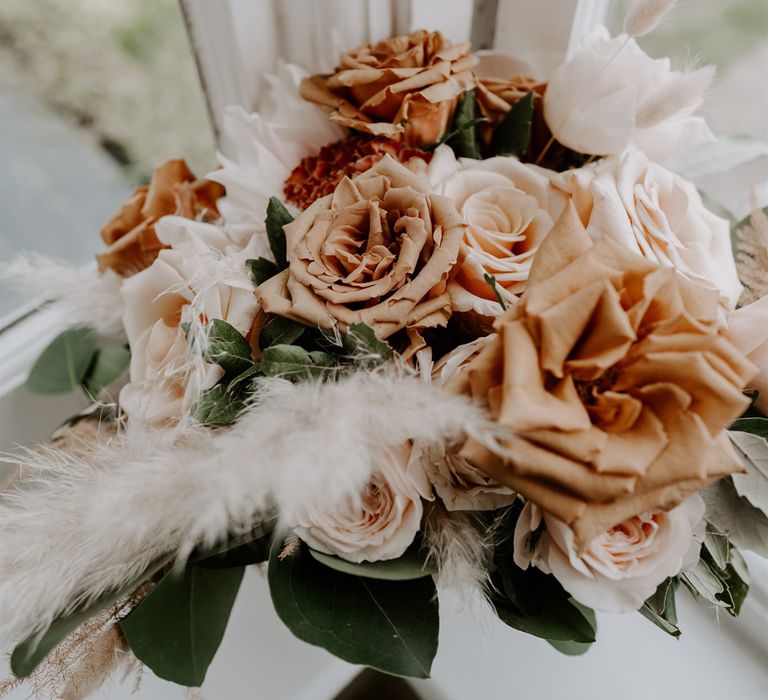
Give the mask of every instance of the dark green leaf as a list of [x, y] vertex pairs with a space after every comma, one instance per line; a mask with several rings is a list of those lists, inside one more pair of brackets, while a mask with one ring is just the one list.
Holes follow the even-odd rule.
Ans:
[[415, 548], [411, 548], [398, 559], [370, 562], [353, 563], [335, 556], [322, 553], [309, 548], [310, 555], [323, 565], [342, 573], [381, 580], [398, 581], [411, 580], [431, 575], [437, 572], [435, 567], [427, 562], [422, 552]]
[[569, 641], [547, 640], [550, 645], [558, 651], [566, 655], [573, 656], [577, 656], [582, 655], [590, 649], [592, 645], [591, 643], [584, 643]]
[[274, 316], [265, 324], [260, 333], [259, 338], [259, 346], [262, 350], [268, 347], [281, 344], [292, 345], [301, 337], [306, 329], [305, 326], [291, 319], [279, 316]]
[[277, 197], [271, 197], [267, 207], [267, 217], [265, 223], [268, 240], [278, 268], [280, 270], [284, 269], [288, 266], [286, 254], [286, 239], [283, 227], [291, 222], [295, 219]]
[[244, 572], [242, 567], [222, 569], [208, 568], [189, 564], [181, 575], [171, 572], [165, 576], [149, 594], [119, 625], [134, 655], [159, 677], [187, 687], [198, 687], [203, 683], [208, 668], [222, 640]]
[[[735, 617], [740, 613], [743, 603], [746, 598], [749, 588], [748, 582], [743, 579], [731, 561], [735, 557], [741, 558], [740, 553], [732, 547], [729, 551], [729, 563], [724, 567], [720, 566], [707, 547], [701, 550], [701, 560], [718, 580], [722, 586], [722, 591], [716, 594], [714, 598], [723, 603], [728, 613]], [[740, 568], [745, 571], [746, 567], [742, 559]]]
[[373, 329], [365, 323], [355, 323], [350, 326], [342, 338], [343, 351], [351, 358], [362, 364], [375, 365], [382, 363], [391, 355], [392, 350], [388, 343], [377, 338]]
[[225, 321], [215, 318], [210, 324], [207, 331], [208, 343], [204, 356], [207, 361], [220, 365], [224, 370], [226, 374], [232, 377], [237, 376], [249, 369], [253, 363], [251, 350], [248, 343], [238, 330]]
[[293, 380], [304, 380], [314, 378], [324, 378], [336, 370], [336, 358], [328, 353], [320, 351], [309, 352], [301, 347], [293, 345], [274, 345], [264, 350], [259, 365], [264, 375], [272, 377], [282, 377]]
[[458, 157], [466, 157], [476, 159], [482, 158], [478, 145], [475, 126], [477, 122], [475, 118], [476, 97], [473, 89], [464, 93], [457, 105], [453, 123], [453, 134], [446, 140]]
[[527, 151], [530, 140], [533, 115], [533, 92], [529, 92], [511, 107], [494, 131], [489, 148], [489, 156], [495, 156], [499, 155], [520, 157]]
[[255, 363], [244, 372], [232, 379], [227, 387], [229, 394], [236, 397], [242, 397], [243, 394], [247, 393], [251, 386], [251, 384], [256, 377], [261, 375], [261, 369], [259, 363]]
[[98, 350], [83, 382], [89, 392], [94, 395], [117, 379], [129, 365], [131, 356], [129, 349], [123, 346], [117, 346], [103, 348]]
[[169, 558], [160, 560], [146, 571], [136, 580], [117, 591], [106, 595], [94, 603], [73, 612], [68, 615], [57, 618], [40, 638], [35, 635], [18, 644], [14, 650], [11, 659], [11, 670], [17, 678], [27, 678], [53, 649], [69, 635], [90, 619], [105, 610], [130, 594], [143, 583], [148, 580], [169, 563]]
[[500, 293], [497, 287], [497, 281], [495, 277], [487, 273], [484, 273], [484, 278], [486, 282], [491, 288], [496, 298], [502, 309], [502, 310], [506, 311], [508, 307], [506, 303]]
[[345, 574], [321, 565], [302, 545], [280, 560], [281, 538], [276, 538], [270, 559], [268, 577], [273, 604], [280, 618], [297, 637], [307, 642], [324, 648], [338, 657], [351, 663], [366, 665], [387, 673], [409, 677], [428, 678], [437, 649], [439, 625], [438, 605], [435, 586], [430, 576], [408, 581], [384, 581]]
[[763, 438], [768, 440], [768, 418], [752, 417], [740, 418], [733, 422], [729, 428], [730, 431], [735, 431], [749, 433]]
[[246, 566], [267, 561], [269, 557], [272, 535], [276, 520], [270, 520], [241, 535], [230, 538], [216, 547], [209, 549], [196, 551], [190, 556], [189, 561], [208, 568], [226, 568], [240, 566]]
[[74, 328], [66, 331], [55, 338], [45, 349], [34, 364], [25, 385], [31, 392], [43, 394], [54, 394], [70, 392], [80, 387], [93, 360], [97, 347], [97, 337], [92, 330], [85, 328]]
[[257, 287], [267, 280], [281, 272], [277, 264], [263, 257], [255, 259], [249, 259], [245, 261], [245, 265], [249, 268], [253, 284]]
[[679, 583], [679, 578], [673, 577], [667, 579], [659, 585], [655, 593], [646, 601], [639, 611], [644, 616], [663, 630], [676, 638], [680, 636], [681, 632], [677, 624], [676, 599], [676, 593]]
[[225, 385], [218, 384], [200, 395], [194, 410], [194, 416], [201, 424], [214, 427], [233, 424], [245, 407], [245, 402], [236, 394], [229, 391]]

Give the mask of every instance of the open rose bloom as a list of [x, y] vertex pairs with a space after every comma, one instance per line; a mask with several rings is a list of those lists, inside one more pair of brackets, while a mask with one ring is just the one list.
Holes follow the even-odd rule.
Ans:
[[[163, 678], [199, 686], [217, 645], [205, 636], [223, 632], [245, 565], [262, 564], [277, 614], [298, 637], [348, 660], [400, 676], [427, 677], [438, 644], [438, 592], [451, 587], [481, 598], [502, 622], [570, 654], [584, 652], [597, 637], [595, 611], [637, 612], [676, 637], [675, 595], [687, 591], [710, 607], [738, 616], [750, 582], [742, 549], [768, 557], [768, 219], [759, 210], [733, 234], [668, 156], [713, 138], [698, 109], [714, 69], [673, 71], [668, 59], [650, 59], [632, 37], [593, 36], [548, 73], [536, 73], [522, 56], [472, 49], [435, 31], [421, 30], [344, 49], [330, 74], [317, 75], [317, 66], [278, 65], [255, 114], [238, 105], [225, 109], [218, 167], [199, 180], [181, 160], [166, 161], [105, 225], [97, 273], [48, 264], [50, 288], [64, 287], [73, 328], [52, 343], [32, 370], [29, 389], [83, 387], [95, 406], [66, 427], [84, 424], [85, 448], [72, 439], [22, 453], [19, 474], [35, 483], [0, 499], [0, 641], [21, 642], [11, 658], [14, 674], [29, 674], [71, 611], [99, 610], [98, 625], [118, 639], [110, 657], [135, 656]], [[633, 16], [650, 26], [643, 11], [673, 4], [641, 1]], [[201, 635], [186, 659], [190, 628]], [[70, 647], [49, 657], [71, 659]], [[46, 678], [64, 673], [44, 664]], [[365, 38], [385, 35], [373, 26]]]

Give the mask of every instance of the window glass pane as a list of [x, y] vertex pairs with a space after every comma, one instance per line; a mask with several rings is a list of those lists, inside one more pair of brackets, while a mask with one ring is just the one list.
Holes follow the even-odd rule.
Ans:
[[[177, 0], [3, 0], [0, 10], [0, 258], [7, 259], [20, 250], [30, 250], [76, 262], [88, 262], [99, 247], [99, 228], [139, 183], [147, 181], [154, 164], [171, 157], [183, 156], [196, 173], [205, 173], [214, 162], [214, 144], [204, 100]], [[4, 290], [0, 298], [0, 321], [22, 302]]]

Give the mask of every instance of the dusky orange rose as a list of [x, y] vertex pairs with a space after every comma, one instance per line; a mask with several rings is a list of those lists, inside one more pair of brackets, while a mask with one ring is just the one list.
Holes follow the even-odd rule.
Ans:
[[723, 431], [750, 403], [741, 391], [756, 369], [725, 337], [718, 319], [718, 292], [693, 283], [672, 269], [637, 256], [605, 236], [593, 244], [570, 204], [538, 251], [525, 293], [518, 303], [495, 321], [496, 336], [453, 382], [453, 390], [469, 393], [477, 403], [487, 406], [499, 425], [500, 435], [467, 440], [459, 454], [571, 527], [580, 546], [631, 517], [658, 509], [669, 510], [712, 481], [743, 468]]
[[108, 248], [97, 256], [100, 271], [110, 269], [123, 276], [129, 276], [146, 268], [155, 260], [159, 251], [165, 247], [155, 234], [154, 225], [162, 216], [175, 214], [189, 219], [214, 220], [220, 217], [215, 203], [224, 193], [223, 186], [208, 180], [196, 178], [182, 159], [167, 160], [155, 168], [149, 185], [137, 187], [131, 196], [102, 228], [101, 235]]
[[331, 195], [319, 199], [285, 228], [289, 268], [263, 283], [257, 291], [263, 310], [321, 328], [328, 329], [360, 322], [369, 324], [381, 340], [402, 329], [417, 329], [445, 325], [451, 313], [451, 301], [447, 289], [448, 278], [458, 259], [461, 242], [466, 227], [452, 203], [444, 197], [429, 193], [428, 183], [388, 155], [368, 171], [353, 180], [345, 178]]
[[477, 61], [471, 53], [469, 42], [452, 45], [438, 32], [420, 30], [407, 35], [392, 38], [373, 44], [367, 44], [343, 54], [334, 74], [313, 76], [303, 81], [300, 94], [307, 100], [334, 108], [330, 118], [343, 126], [374, 135], [400, 140], [409, 145], [417, 146], [436, 142], [445, 134], [453, 116], [458, 96], [475, 86], [475, 79], [471, 69]]

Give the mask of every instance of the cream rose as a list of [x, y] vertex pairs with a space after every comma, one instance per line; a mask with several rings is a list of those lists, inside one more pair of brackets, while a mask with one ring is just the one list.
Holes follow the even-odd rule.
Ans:
[[732, 252], [728, 222], [712, 213], [706, 208], [694, 186], [665, 168], [650, 161], [646, 155], [635, 149], [629, 149], [621, 154], [582, 168], [565, 172], [553, 178], [552, 185], [571, 198], [587, 231], [594, 240], [605, 235], [645, 258], [676, 268], [690, 279], [718, 289], [726, 308], [734, 308], [742, 290]]
[[369, 170], [353, 180], [345, 177], [332, 194], [317, 200], [293, 222], [285, 227], [289, 268], [261, 285], [258, 292], [264, 310], [324, 329], [361, 322], [371, 326], [382, 340], [403, 329], [418, 329], [445, 325], [451, 313], [451, 301], [446, 287], [458, 258], [465, 225], [448, 198], [429, 193], [428, 183], [387, 155]]
[[524, 569], [531, 565], [553, 575], [577, 601], [592, 608], [611, 613], [636, 611], [665, 579], [676, 574], [697, 560], [700, 543], [694, 537], [694, 529], [703, 517], [705, 508], [702, 500], [697, 494], [670, 511], [656, 510], [633, 517], [597, 536], [583, 550], [577, 549], [575, 534], [565, 523], [540, 509], [531, 502], [526, 503], [516, 525], [514, 536], [514, 559], [516, 564]]
[[758, 369], [758, 374], [748, 383], [748, 388], [756, 390], [758, 394], [755, 404], [759, 410], [768, 416], [768, 296], [765, 296], [731, 313], [727, 318], [728, 326], [726, 336], [735, 347], [752, 361]]
[[430, 183], [435, 190], [451, 200], [467, 225], [462, 244], [462, 264], [448, 287], [454, 311], [471, 311], [490, 316], [498, 315], [502, 309], [484, 275], [492, 275], [496, 280], [496, 288], [507, 302], [513, 302], [525, 288], [530, 268], [537, 249], [554, 224], [552, 210], [561, 211], [568, 199], [550, 185], [551, 171], [508, 157], [496, 157], [481, 161], [466, 159], [457, 160], [448, 146], [438, 148], [428, 168]]
[[382, 451], [370, 481], [362, 494], [329, 512], [309, 509], [298, 517], [295, 530], [297, 535], [311, 547], [321, 552], [338, 556], [352, 562], [387, 560], [400, 557], [411, 544], [419, 531], [423, 512], [422, 498], [431, 498], [431, 489], [414, 450], [409, 443]]
[[155, 226], [159, 240], [169, 248], [162, 250], [151, 266], [126, 280], [121, 289], [125, 303], [124, 324], [131, 351], [130, 381], [120, 392], [120, 403], [131, 421], [140, 421], [159, 426], [175, 421], [191, 410], [200, 392], [214, 385], [223, 376], [220, 366], [206, 363], [193, 355], [181, 325], [193, 312], [205, 320], [223, 319], [245, 335], [250, 329], [258, 309], [249, 275], [243, 261], [258, 255], [255, 240], [247, 248], [239, 250], [219, 227], [175, 217], [164, 217]]
[[703, 118], [692, 115], [702, 102], [702, 95], [714, 76], [712, 67], [686, 72], [671, 70], [669, 58], [653, 60], [633, 40], [623, 35], [611, 39], [604, 30], [589, 38], [587, 45], [558, 67], [550, 76], [543, 101], [545, 119], [554, 137], [562, 144], [580, 153], [602, 155], [617, 154], [631, 142], [656, 160], [662, 160], [676, 151], [688, 150], [714, 139]]

